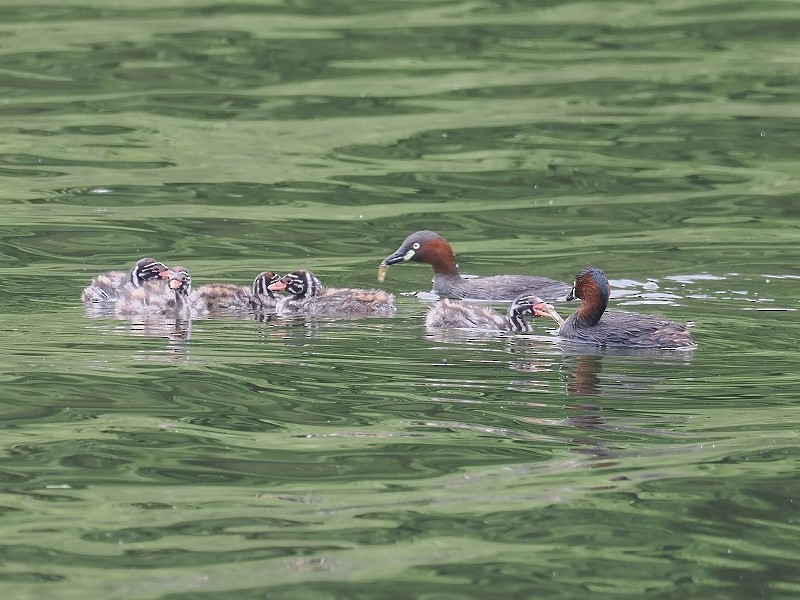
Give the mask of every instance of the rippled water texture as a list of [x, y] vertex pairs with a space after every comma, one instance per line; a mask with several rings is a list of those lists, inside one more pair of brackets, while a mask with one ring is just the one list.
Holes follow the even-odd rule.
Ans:
[[[119, 2], [0, 2], [0, 278], [0, 412], [0, 593], [3, 598], [254, 599], [717, 598], [800, 597], [798, 354], [798, 152], [800, 145], [797, 31], [800, 23], [796, 2], [564, 2], [467, 1]], [[261, 270], [313, 269], [329, 286], [377, 286], [376, 267], [411, 231], [434, 228], [450, 239], [467, 274], [530, 273], [568, 281], [585, 265], [602, 266], [615, 286], [611, 306], [694, 322], [694, 352], [607, 352], [559, 343], [539, 321], [534, 334], [518, 336], [424, 331], [425, 300], [400, 293], [429, 289], [431, 269], [423, 265], [391, 266], [383, 287], [399, 295], [396, 317], [358, 320], [213, 318], [184, 322], [122, 320], [85, 313], [78, 294], [96, 272], [127, 268], [142, 255], [188, 266], [196, 283], [225, 280], [246, 284]]]

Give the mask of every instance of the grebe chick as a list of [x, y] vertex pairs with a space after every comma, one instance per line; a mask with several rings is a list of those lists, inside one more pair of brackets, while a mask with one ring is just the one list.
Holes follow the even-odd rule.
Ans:
[[608, 279], [601, 269], [591, 267], [583, 270], [576, 276], [573, 289], [566, 299], [571, 300], [578, 298], [582, 300], [580, 307], [563, 324], [559, 330], [560, 337], [565, 340], [614, 347], [657, 348], [683, 348], [696, 346], [692, 337], [685, 325], [648, 315], [618, 311], [606, 311], [610, 290]]
[[122, 296], [126, 296], [136, 289], [143, 289], [150, 293], [164, 293], [168, 290], [161, 280], [167, 277], [168, 268], [162, 263], [150, 257], [140, 259], [129, 272], [117, 271], [112, 271], [96, 275], [82, 293], [80, 298], [84, 302], [113, 302]]
[[176, 266], [168, 270], [168, 286], [173, 294], [157, 295], [149, 295], [142, 293], [141, 289], [135, 290], [129, 297], [120, 299], [116, 305], [116, 313], [120, 316], [130, 317], [135, 316], [166, 316], [184, 319], [204, 316], [208, 314], [208, 308], [204, 299], [191, 289], [191, 278], [187, 268]]
[[280, 281], [280, 276], [270, 271], [264, 271], [257, 276], [250, 287], [246, 287], [231, 283], [217, 283], [205, 284], [196, 289], [196, 294], [204, 302], [208, 311], [260, 311], [274, 309], [278, 299], [276, 294], [268, 288], [268, 284]]
[[393, 295], [377, 289], [337, 288], [325, 288], [317, 277], [309, 271], [300, 270], [290, 273], [282, 277], [279, 281], [268, 286], [269, 291], [287, 291], [292, 296], [279, 300], [276, 310], [280, 314], [299, 312], [322, 316], [390, 316], [396, 312]]
[[517, 298], [511, 305], [505, 316], [491, 308], [469, 304], [465, 304], [460, 301], [447, 299], [441, 300], [432, 305], [426, 315], [425, 324], [427, 328], [466, 329], [488, 331], [529, 332], [533, 329], [524, 319], [528, 317], [551, 316], [555, 312], [553, 307], [534, 295], [528, 295]]
[[444, 237], [432, 231], [422, 230], [409, 235], [395, 252], [386, 257], [380, 264], [378, 279], [382, 282], [387, 266], [409, 261], [427, 263], [433, 267], [434, 273], [432, 291], [443, 298], [482, 300], [513, 300], [523, 294], [530, 293], [550, 301], [562, 300], [565, 294], [569, 292], [569, 284], [543, 277], [520, 275], [503, 275], [465, 279], [461, 277], [452, 249]]
[[226, 311], [249, 310], [253, 309], [253, 297], [250, 289], [246, 287], [231, 283], [216, 282], [202, 285], [195, 290], [194, 294], [205, 302], [206, 308], [210, 311]]
[[280, 275], [271, 271], [263, 271], [254, 279], [251, 290], [254, 309], [263, 311], [275, 309], [280, 299], [278, 295], [274, 291], [269, 288], [270, 285], [278, 283], [281, 279]]

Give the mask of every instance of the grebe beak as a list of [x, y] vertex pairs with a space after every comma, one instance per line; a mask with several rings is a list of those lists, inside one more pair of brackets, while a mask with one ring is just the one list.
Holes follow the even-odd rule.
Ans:
[[182, 280], [178, 279], [170, 279], [169, 283], [169, 287], [174, 290], [176, 290], [182, 287], [184, 283]]
[[574, 282], [573, 280], [573, 284], [572, 288], [566, 298], [566, 301], [571, 301], [577, 298], [575, 291], [577, 283], [576, 279]]
[[166, 269], [159, 271], [158, 276], [159, 278], [164, 279], [168, 279], [169, 277], [169, 270], [167, 267]]
[[388, 266], [411, 260], [416, 253], [415, 249], [410, 249], [402, 247], [384, 259], [380, 264], [384, 266]]
[[550, 304], [542, 302], [537, 304], [533, 306], [533, 312], [535, 316], [548, 316], [558, 323], [559, 326], [563, 325], [565, 321], [557, 312], [554, 307]]
[[286, 289], [286, 285], [283, 281], [279, 281], [272, 283], [267, 286], [267, 289], [271, 291], [282, 291]]

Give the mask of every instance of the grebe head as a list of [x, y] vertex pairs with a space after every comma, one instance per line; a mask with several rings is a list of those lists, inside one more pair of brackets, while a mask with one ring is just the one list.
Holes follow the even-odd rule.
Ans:
[[169, 270], [169, 287], [174, 290], [176, 295], [187, 296], [191, 291], [191, 277], [187, 268], [180, 266], [175, 266]]
[[252, 293], [255, 295], [264, 295], [274, 299], [276, 296], [272, 289], [269, 288], [270, 285], [280, 282], [281, 276], [271, 271], [263, 271], [255, 279], [252, 285]]
[[274, 291], [285, 291], [293, 295], [296, 300], [313, 297], [322, 292], [324, 288], [320, 281], [314, 274], [309, 271], [300, 270], [290, 273], [282, 277], [278, 282], [268, 285], [268, 289]]
[[145, 281], [160, 278], [167, 278], [169, 270], [164, 264], [152, 258], [143, 258], [138, 261], [131, 270], [130, 275], [131, 282], [134, 287], [141, 287]]
[[582, 303], [576, 314], [582, 319], [593, 325], [598, 321], [606, 309], [610, 293], [610, 284], [605, 274], [599, 268], [589, 267], [580, 272], [575, 278], [573, 288], [565, 300], [581, 299]]
[[578, 298], [584, 300], [594, 300], [600, 298], [605, 304], [610, 296], [610, 284], [604, 272], [598, 268], [593, 267], [589, 267], [580, 272], [575, 278], [573, 288], [565, 300], [569, 301]]
[[427, 263], [433, 265], [436, 272], [456, 272], [455, 258], [452, 250], [445, 238], [435, 232], [428, 230], [422, 230], [409, 235], [397, 250], [382, 261], [383, 266], [391, 265], [409, 261]]
[[516, 323], [516, 319], [523, 317], [535, 317], [548, 316], [561, 326], [564, 321], [551, 304], [547, 303], [540, 298], [534, 295], [524, 295], [514, 300], [509, 310], [509, 317]]

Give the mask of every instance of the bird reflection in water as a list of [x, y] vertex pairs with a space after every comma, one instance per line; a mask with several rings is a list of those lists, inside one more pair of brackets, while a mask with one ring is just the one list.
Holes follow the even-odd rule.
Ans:
[[601, 391], [602, 358], [598, 355], [578, 355], [574, 356], [565, 356], [561, 366], [562, 379], [565, 380], [565, 389], [568, 394], [586, 396], [599, 395]]
[[[634, 375], [623, 372], [603, 375], [604, 362], [611, 357], [613, 364], [625, 365], [625, 361], [614, 361], [615, 358], [626, 357], [648, 365], [655, 361], [661, 364], [674, 364], [689, 363], [693, 355], [693, 349], [632, 349], [590, 348], [580, 344], [558, 343], [557, 347], [561, 352], [560, 363], [552, 353], [536, 355], [533, 359], [511, 362], [509, 367], [522, 372], [553, 371], [556, 364], [566, 392], [568, 395], [591, 396], [600, 395], [609, 389], [644, 390], [661, 381], [661, 378], [652, 375], [642, 376], [639, 368]], [[520, 344], [523, 340], [510, 340], [507, 351], [513, 354], [530, 353], [539, 351], [540, 347], [526, 348]], [[536, 380], [529, 380], [519, 384], [541, 386], [543, 382]]]
[[[546, 358], [538, 358], [532, 361], [518, 362], [513, 362], [508, 366], [518, 371], [532, 373], [549, 372], [558, 368], [561, 375], [561, 379], [565, 379], [565, 391], [570, 395], [581, 395], [588, 396], [601, 394], [601, 382], [599, 374], [602, 370], [602, 362], [600, 356], [581, 355], [574, 357], [565, 357], [558, 367], [554, 360]], [[518, 383], [526, 386], [549, 387], [548, 383], [538, 379], [532, 379]]]
[[[685, 350], [633, 349], [614, 349], [590, 348], [569, 344], [559, 345], [562, 352], [560, 363], [552, 354], [536, 355], [534, 359], [509, 363], [512, 369], [527, 373], [538, 373], [557, 370], [565, 392], [571, 396], [588, 397], [599, 396], [610, 391], [627, 391], [639, 394], [663, 382], [664, 378], [655, 375], [641, 376], [641, 369], [635, 369], [636, 375], [621, 372], [610, 374], [604, 370], [629, 363], [627, 358], [652, 366], [654, 362], [659, 364], [670, 363], [674, 365], [691, 362], [693, 352]], [[608, 447], [604, 439], [590, 434], [591, 430], [651, 436], [672, 435], [669, 431], [660, 427], [650, 427], [621, 422], [620, 418], [602, 416], [602, 406], [586, 402], [563, 407], [572, 414], [562, 418], [524, 417], [524, 421], [535, 425], [573, 428], [584, 431], [585, 435], [570, 436], [569, 443], [572, 452], [602, 459], [612, 459], [622, 457], [623, 451]], [[548, 386], [539, 378], [520, 381], [520, 385], [540, 388]], [[617, 461], [605, 460], [591, 463], [595, 468], [615, 466]], [[515, 354], [530, 353], [516, 344], [506, 350]]]
[[[188, 319], [178, 319], [166, 317], [152, 318], [133, 317], [129, 318], [120, 318], [115, 312], [113, 306], [109, 308], [98, 304], [90, 304], [85, 307], [85, 316], [98, 322], [97, 329], [103, 333], [124, 336], [132, 336], [162, 338], [167, 339], [166, 354], [160, 350], [147, 355], [154, 357], [167, 357], [171, 360], [183, 360], [188, 358], [188, 348], [192, 333], [192, 321]], [[142, 348], [137, 348], [137, 356], [142, 357]]]

